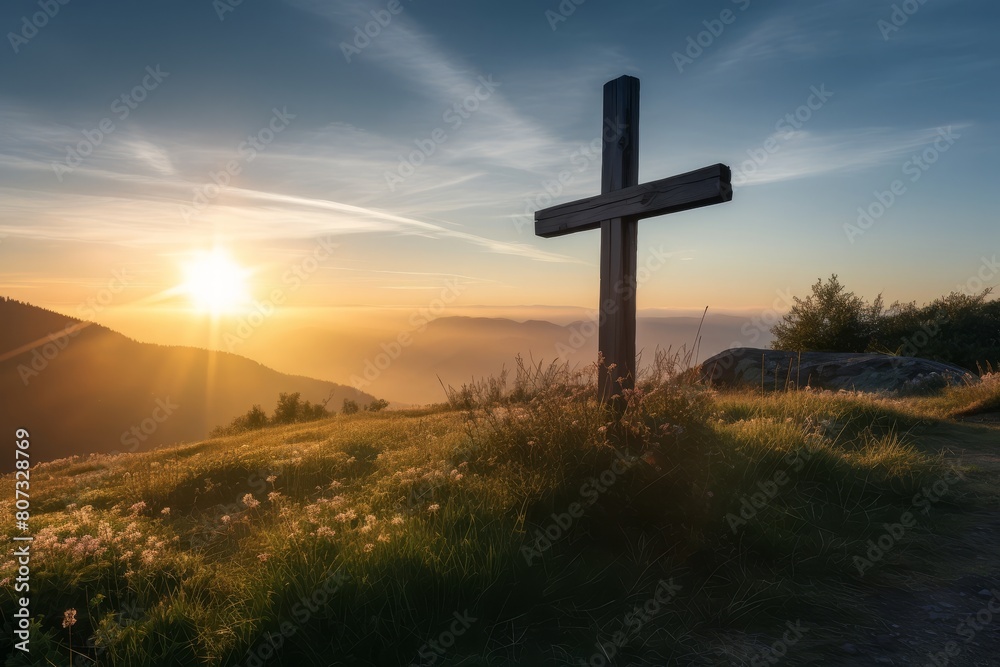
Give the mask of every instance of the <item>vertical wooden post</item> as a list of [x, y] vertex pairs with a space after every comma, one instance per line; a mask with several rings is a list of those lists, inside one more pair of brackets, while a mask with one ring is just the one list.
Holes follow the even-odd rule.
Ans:
[[[636, 309], [637, 219], [615, 218], [601, 223], [601, 264], [598, 347], [607, 365], [616, 367], [609, 373], [602, 371], [599, 380], [599, 393], [601, 400], [610, 400], [624, 388], [632, 388], [636, 369]], [[638, 173], [639, 104], [640, 81], [636, 77], [624, 76], [606, 84], [604, 88], [604, 133], [602, 175], [602, 194], [639, 184]]]

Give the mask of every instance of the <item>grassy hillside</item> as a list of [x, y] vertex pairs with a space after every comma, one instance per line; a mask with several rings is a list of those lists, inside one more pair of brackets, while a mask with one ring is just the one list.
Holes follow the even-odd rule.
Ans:
[[[30, 305], [0, 298], [0, 397], [0, 423], [12, 426], [33, 425], [37, 444], [35, 457], [47, 460], [81, 453], [147, 450], [160, 444], [189, 441], [206, 437], [212, 428], [230, 421], [256, 403], [270, 406], [280, 392], [301, 392], [303, 399], [318, 402], [333, 394], [330, 407], [339, 407], [345, 397], [367, 405], [374, 397], [353, 388], [316, 379], [282, 374], [251, 360], [232, 354], [185, 347], [171, 347], [140, 343], [108, 329]], [[12, 471], [13, 459], [0, 460], [0, 471]]]
[[[715, 393], [664, 372], [643, 382], [620, 421], [593, 401], [593, 385], [554, 368], [522, 372], [508, 385], [495, 379], [454, 393], [453, 406], [421, 411], [357, 414], [126, 456], [76, 457], [40, 465], [32, 472], [32, 608], [37, 617], [31, 662], [15, 657], [6, 664], [66, 665], [73, 650], [76, 665], [578, 665], [771, 664], [870, 664], [852, 656], [884, 628], [886, 637], [912, 629], [925, 644], [936, 639], [878, 609], [879, 602], [916, 586], [969, 576], [972, 587], [1000, 573], [994, 561], [952, 556], [947, 544], [962, 542], [968, 528], [997, 507], [997, 468], [983, 462], [997, 455], [997, 430], [951, 419], [1000, 406], [1000, 382], [956, 389], [936, 397], [893, 399], [842, 393]], [[0, 610], [8, 623], [13, 618], [15, 562], [0, 562]], [[4, 533], [13, 534], [13, 480], [6, 476], [0, 515]], [[893, 655], [924, 659], [923, 648], [900, 642]], [[62, 628], [63, 613], [76, 609], [76, 625]], [[9, 653], [10, 631], [0, 636], [0, 653]], [[981, 649], [961, 645], [970, 659]]]

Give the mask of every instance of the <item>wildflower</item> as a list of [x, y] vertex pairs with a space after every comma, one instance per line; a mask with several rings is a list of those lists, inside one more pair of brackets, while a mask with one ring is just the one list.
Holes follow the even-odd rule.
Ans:
[[329, 488], [333, 489], [341, 488], [342, 484], [339, 480], [335, 480], [330, 483]]
[[271, 474], [273, 475], [269, 475], [266, 479], [267, 482], [272, 484], [276, 481], [277, 477], [278, 476]]
[[379, 542], [383, 542], [386, 543], [390, 541], [390, 539], [388, 535], [384, 534], [380, 534], [377, 539]]
[[315, 537], [326, 538], [331, 538], [335, 535], [335, 531], [327, 526], [320, 526], [314, 533]]
[[370, 514], [365, 517], [366, 524], [374, 525], [377, 521], [377, 517], [372, 514]]
[[146, 504], [144, 501], [140, 501], [130, 506], [130, 513], [134, 515], [140, 513], [146, 509]]
[[359, 530], [362, 533], [367, 533], [371, 531], [372, 530], [372, 526], [367, 524], [360, 527]]
[[228, 515], [223, 515], [221, 518], [221, 522], [225, 524], [226, 524], [230, 523], [231, 519], [232, 518]]
[[395, 515], [391, 521], [392, 526], [393, 525], [401, 525], [405, 522], [404, 521], [402, 517], [398, 515]]
[[246, 493], [242, 499], [242, 503], [249, 509], [253, 509], [260, 505], [259, 501], [255, 499], [252, 493]]
[[607, 433], [607, 426], [602, 426], [601, 426], [597, 429], [598, 433], [603, 434]]
[[76, 622], [76, 611], [74, 607], [65, 611], [63, 616], [62, 627], [65, 628], [69, 628], [73, 626]]
[[428, 509], [428, 512], [433, 513], [437, 512], [440, 508], [440, 505], [436, 503], [430, 505], [427, 509]]
[[265, 563], [270, 558], [270, 554], [266, 553], [261, 553], [257, 555], [258, 560], [262, 563]]
[[161, 515], [165, 517], [170, 516], [172, 510], [168, 507], [164, 507], [161, 511]]
[[281, 492], [273, 491], [268, 493], [268, 500], [272, 502], [272, 503], [282, 496]]
[[373, 551], [374, 549], [374, 544], [370, 543], [368, 543], [364, 545], [363, 549], [365, 553], [369, 553]]
[[341, 523], [345, 523], [349, 521], [353, 521], [357, 516], [355, 510], [347, 510], [346, 512], [342, 512], [338, 514], [334, 517], [336, 521]]

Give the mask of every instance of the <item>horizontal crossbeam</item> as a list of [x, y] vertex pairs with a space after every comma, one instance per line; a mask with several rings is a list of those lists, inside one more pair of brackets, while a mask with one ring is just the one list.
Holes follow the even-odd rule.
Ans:
[[535, 232], [537, 236], [548, 238], [599, 228], [602, 222], [617, 218], [626, 218], [634, 220], [658, 216], [731, 201], [733, 196], [730, 168], [722, 163], [680, 175], [618, 190], [586, 199], [544, 209], [535, 213]]

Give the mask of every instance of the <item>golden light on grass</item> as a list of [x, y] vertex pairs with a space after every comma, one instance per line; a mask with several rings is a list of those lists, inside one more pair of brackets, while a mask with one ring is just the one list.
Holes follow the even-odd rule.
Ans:
[[239, 265], [225, 249], [215, 248], [209, 251], [200, 251], [183, 265], [184, 281], [180, 289], [190, 300], [192, 305], [197, 311], [215, 316], [237, 313], [245, 308], [250, 301], [248, 282], [250, 271]]

